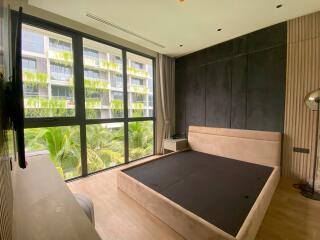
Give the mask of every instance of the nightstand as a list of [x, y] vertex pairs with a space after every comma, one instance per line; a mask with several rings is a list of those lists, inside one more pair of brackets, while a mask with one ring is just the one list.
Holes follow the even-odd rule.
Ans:
[[188, 140], [186, 139], [164, 139], [163, 145], [164, 151], [164, 153], [166, 153], [170, 151], [176, 152], [178, 151], [182, 151], [188, 149]]

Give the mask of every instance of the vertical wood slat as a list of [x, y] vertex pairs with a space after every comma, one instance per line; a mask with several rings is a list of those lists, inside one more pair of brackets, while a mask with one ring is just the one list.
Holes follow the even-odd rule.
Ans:
[[[288, 21], [287, 48], [287, 65], [286, 88], [285, 123], [284, 130], [283, 171], [283, 175], [307, 181], [312, 177], [313, 165], [313, 159], [315, 147], [314, 145], [315, 135], [316, 113], [308, 109], [304, 102], [304, 97], [311, 91], [320, 88], [320, 12], [312, 14]], [[311, 153], [307, 154], [297, 153], [293, 152], [293, 147], [309, 148]]]

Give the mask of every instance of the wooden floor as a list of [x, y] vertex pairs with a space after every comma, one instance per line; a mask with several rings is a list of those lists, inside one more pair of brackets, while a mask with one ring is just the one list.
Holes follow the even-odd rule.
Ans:
[[[117, 189], [116, 174], [122, 167], [100, 173], [68, 183], [71, 191], [87, 194], [93, 200], [95, 209], [96, 228], [102, 239], [126, 240], [173, 239], [178, 240], [183, 238], [168, 226], [152, 215], [124, 193]], [[293, 181], [289, 179], [281, 179], [280, 183], [273, 198], [270, 206], [257, 236], [256, 240], [320, 240], [320, 202], [313, 201], [302, 197], [297, 190], [292, 187]]]

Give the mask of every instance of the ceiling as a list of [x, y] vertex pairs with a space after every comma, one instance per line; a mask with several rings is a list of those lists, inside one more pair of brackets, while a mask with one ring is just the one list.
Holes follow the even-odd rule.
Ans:
[[[320, 0], [185, 0], [181, 2], [178, 0], [66, 0], [29, 0], [29, 4], [56, 13], [127, 40], [155, 51], [172, 56], [181, 56], [251, 32], [277, 23], [313, 12], [320, 10]], [[92, 19], [86, 16], [89, 13], [103, 21], [112, 23], [118, 27], [116, 28]], [[121, 28], [144, 38], [143, 39], [118, 29]], [[150, 42], [154, 42], [164, 46], [163, 48]], [[276, 8], [278, 4], [282, 4], [282, 8]], [[222, 31], [217, 31], [220, 27]]]

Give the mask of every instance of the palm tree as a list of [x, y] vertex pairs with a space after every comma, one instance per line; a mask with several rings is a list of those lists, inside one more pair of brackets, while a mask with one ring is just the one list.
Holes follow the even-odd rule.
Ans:
[[130, 122], [129, 125], [129, 159], [132, 160], [143, 157], [144, 156], [152, 154], [153, 144], [153, 123], [149, 121], [144, 121], [142, 122]]

